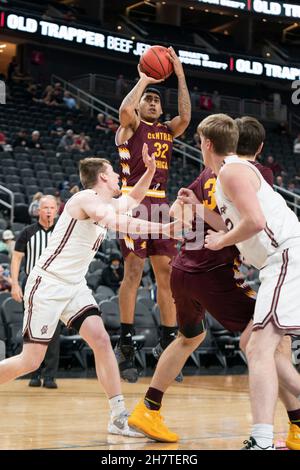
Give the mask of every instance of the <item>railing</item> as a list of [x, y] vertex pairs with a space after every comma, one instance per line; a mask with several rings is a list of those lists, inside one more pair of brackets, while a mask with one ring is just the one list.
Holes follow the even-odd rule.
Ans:
[[[96, 110], [97, 112], [101, 112], [107, 115], [110, 115], [115, 122], [118, 122], [118, 110], [108, 105], [104, 102], [92, 96], [88, 93], [80, 89], [76, 86], [55, 75], [52, 75], [52, 83], [58, 81], [63, 84], [64, 88], [69, 91], [73, 96], [77, 98], [79, 102], [87, 106], [90, 106], [92, 111]], [[174, 139], [174, 154], [182, 156], [184, 168], [187, 164], [188, 160], [196, 162], [199, 164], [199, 172], [204, 168], [204, 164], [200, 150], [178, 139]], [[291, 209], [298, 215], [300, 214], [300, 197], [292, 192], [278, 186], [274, 185], [274, 189], [282, 195]], [[92, 80], [93, 87], [97, 83], [91, 78], [92, 74], [75, 78], [76, 83], [84, 83]], [[265, 112], [268, 112], [268, 105], [272, 105], [268, 102], [265, 106]], [[250, 100], [243, 100], [245, 104], [253, 102]], [[248, 111], [249, 116], [249, 109], [245, 108], [243, 115]], [[105, 77], [106, 81], [110, 82], [109, 78]]]
[[[0, 186], [0, 205], [1, 205], [9, 209], [10, 209], [10, 226], [11, 226], [14, 220], [14, 202], [15, 198], [14, 197], [14, 193], [5, 187], [1, 185]], [[6, 202], [6, 201], [1, 198], [1, 192], [7, 193], [10, 199], [11, 203]]]
[[[220, 111], [233, 114], [238, 116], [247, 115], [255, 117], [259, 119], [277, 122], [287, 121], [287, 105], [282, 105], [278, 108], [274, 107], [273, 102], [266, 102], [223, 95], [218, 95], [215, 97], [211, 94], [191, 91], [192, 109], [194, 113], [211, 113], [213, 110], [206, 110], [201, 108], [200, 103], [200, 96], [203, 95], [211, 98], [214, 104], [213, 111], [218, 112]], [[97, 74], [87, 74], [78, 76], [73, 78], [72, 83], [76, 86], [91, 94], [98, 96], [105, 96], [110, 99], [114, 100], [119, 99], [120, 103], [125, 94], [116, 97], [116, 78], [109, 76], [105, 76]], [[163, 98], [164, 105], [171, 110], [177, 108], [178, 102], [178, 91], [175, 89], [168, 89], [160, 88]], [[136, 82], [126, 80], [126, 87], [128, 91], [133, 88]]]
[[274, 189], [284, 197], [288, 206], [299, 216], [300, 216], [300, 195], [298, 195], [276, 185], [274, 185]]
[[119, 122], [119, 116], [117, 110], [101, 100], [95, 97], [78, 87], [74, 85], [62, 78], [54, 74], [51, 77], [51, 83], [60, 82], [62, 85], [64, 90], [69, 91], [70, 93], [76, 100], [82, 109], [86, 108], [90, 110], [92, 115], [95, 112], [99, 113], [100, 112], [106, 115], [106, 117], [110, 116], [114, 122]]

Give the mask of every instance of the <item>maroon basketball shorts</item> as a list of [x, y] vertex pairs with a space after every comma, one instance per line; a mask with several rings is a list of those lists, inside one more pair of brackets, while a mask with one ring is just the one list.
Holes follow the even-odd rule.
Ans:
[[171, 288], [176, 307], [179, 331], [187, 338], [192, 338], [199, 335], [203, 330], [203, 324], [206, 310], [229, 331], [243, 331], [253, 317], [255, 305], [255, 292], [245, 284], [243, 284], [234, 278], [234, 274], [233, 265], [224, 265], [207, 272], [191, 273], [182, 271], [174, 267], [172, 268], [171, 279]]
[[[177, 241], [173, 239], [169, 239], [158, 236], [145, 235], [139, 238], [127, 236], [124, 235], [119, 238], [122, 254], [125, 259], [131, 252], [143, 259], [153, 255], [167, 256], [171, 259], [177, 255]], [[142, 203], [142, 211], [140, 206], [133, 212], [133, 216], [154, 222], [160, 222], [169, 223], [169, 214], [168, 216], [169, 206], [167, 199], [160, 199], [153, 197], [146, 197]]]

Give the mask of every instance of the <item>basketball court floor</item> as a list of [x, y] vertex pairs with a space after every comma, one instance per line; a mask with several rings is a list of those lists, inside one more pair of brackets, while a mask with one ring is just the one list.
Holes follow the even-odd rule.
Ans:
[[[28, 380], [19, 380], [0, 386], [1, 425], [0, 430], [0, 449], [103, 450], [117, 451], [128, 450], [197, 450], [240, 449], [244, 440], [248, 438], [251, 424], [251, 417], [248, 393], [248, 379], [247, 375], [235, 376], [205, 376], [185, 377], [183, 383], [173, 385], [166, 394], [163, 404], [163, 414], [169, 427], [180, 435], [180, 441], [175, 444], [157, 443], [146, 438], [128, 438], [106, 434], [109, 411], [107, 400], [96, 379], [58, 379], [59, 388], [55, 390], [28, 387]], [[147, 389], [151, 378], [141, 378], [137, 384], [123, 383], [123, 391], [128, 409], [131, 410]], [[287, 415], [282, 405], [278, 403], [275, 422], [275, 440], [277, 444], [284, 440], [288, 427]]]

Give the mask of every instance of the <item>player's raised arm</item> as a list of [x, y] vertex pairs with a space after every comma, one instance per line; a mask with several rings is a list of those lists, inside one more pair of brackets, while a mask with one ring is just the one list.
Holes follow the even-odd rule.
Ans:
[[124, 213], [137, 207], [145, 197], [151, 183], [156, 170], [155, 157], [153, 153], [150, 157], [148, 150], [148, 145], [144, 143], [142, 151], [143, 160], [146, 168], [144, 175], [140, 179], [134, 186], [127, 195], [124, 195], [117, 199], [114, 199], [112, 203], [117, 213]]
[[138, 65], [138, 70], [140, 78], [132, 90], [126, 96], [121, 104], [119, 111], [119, 118], [121, 127], [126, 128], [131, 126], [134, 130], [137, 126], [138, 122], [138, 117], [136, 113], [139, 103], [145, 89], [148, 85], [153, 84], [160, 83], [164, 79], [158, 80], [148, 76], [140, 70], [140, 68]]
[[178, 80], [178, 109], [179, 115], [175, 117], [171, 120], [166, 123], [172, 131], [174, 137], [180, 136], [185, 131], [189, 124], [191, 119], [191, 102], [189, 92], [187, 86], [184, 72], [182, 64], [179, 59], [172, 47], [169, 47], [169, 58], [173, 64], [174, 70], [177, 76]]
[[226, 233], [216, 232], [209, 231], [205, 241], [205, 246], [210, 249], [214, 250], [218, 250], [247, 240], [264, 229], [266, 225], [266, 220], [257, 197], [257, 192], [260, 186], [260, 182], [257, 176], [251, 168], [241, 168], [241, 165], [232, 165], [223, 168], [219, 175], [220, 181], [224, 192], [237, 209], [240, 215], [240, 222], [231, 230]]

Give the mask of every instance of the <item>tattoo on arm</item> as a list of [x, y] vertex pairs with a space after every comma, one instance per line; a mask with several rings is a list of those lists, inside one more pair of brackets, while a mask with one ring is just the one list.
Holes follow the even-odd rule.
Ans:
[[189, 120], [191, 119], [191, 104], [190, 97], [185, 78], [184, 76], [183, 76], [179, 78], [178, 89], [178, 106], [179, 116], [184, 119]]
[[138, 105], [142, 95], [145, 88], [145, 84], [140, 81], [135, 85], [135, 86], [128, 94], [124, 99], [121, 105], [121, 109], [123, 107], [131, 107], [135, 109]]

